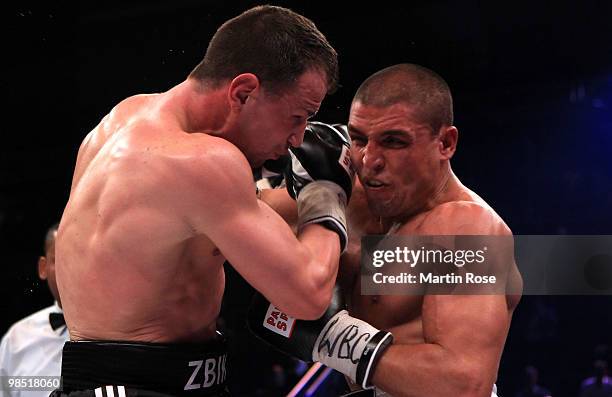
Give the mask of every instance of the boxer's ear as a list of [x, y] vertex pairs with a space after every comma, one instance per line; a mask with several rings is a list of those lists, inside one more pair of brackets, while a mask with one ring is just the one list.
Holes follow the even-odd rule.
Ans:
[[232, 109], [238, 109], [244, 106], [250, 97], [256, 96], [260, 87], [260, 82], [256, 75], [249, 73], [244, 73], [235, 77], [230, 83], [228, 91], [228, 99]]
[[442, 126], [439, 132], [438, 136], [440, 153], [443, 159], [447, 160], [451, 158], [455, 153], [458, 139], [458, 129], [454, 126]]

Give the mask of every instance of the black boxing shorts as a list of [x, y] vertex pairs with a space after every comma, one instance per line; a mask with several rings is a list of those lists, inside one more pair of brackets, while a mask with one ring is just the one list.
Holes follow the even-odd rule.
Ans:
[[196, 344], [169, 344], [104, 341], [89, 341], [67, 342], [63, 346], [61, 384], [60, 388], [52, 392], [51, 397], [69, 396], [74, 397], [134, 397], [146, 396], [155, 397], [178, 396], [190, 396], [223, 397], [230, 396], [227, 386], [227, 375], [226, 368], [227, 352], [225, 340], [220, 339]]

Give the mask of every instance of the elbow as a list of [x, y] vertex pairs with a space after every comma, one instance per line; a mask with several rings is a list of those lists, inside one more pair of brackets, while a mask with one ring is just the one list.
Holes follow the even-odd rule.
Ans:
[[323, 316], [330, 304], [331, 298], [331, 291], [327, 291], [323, 289], [313, 289], [306, 291], [299, 299], [299, 305], [296, 305], [296, 309], [294, 314], [289, 314], [293, 317], [303, 320], [317, 320]]
[[284, 306], [288, 308], [282, 310], [289, 316], [299, 320], [307, 320], [309, 321], [318, 319], [324, 314], [326, 307], [325, 307], [305, 300], [299, 303], [291, 303]]
[[296, 317], [297, 319], [311, 321], [319, 319], [323, 315], [325, 311], [325, 307], [317, 306], [313, 305], [309, 305], [309, 307], [304, 306], [304, 307], [301, 311], [292, 317]]
[[322, 317], [329, 307], [332, 300], [333, 290], [333, 284], [331, 283], [320, 284], [311, 279], [311, 282], [303, 284], [298, 294], [294, 295], [294, 300], [291, 304], [293, 310], [287, 313], [291, 316], [303, 320], [316, 320]]
[[456, 396], [459, 397], [490, 397], [493, 389], [493, 382], [488, 379], [482, 372], [476, 372], [476, 369], [464, 369], [458, 371], [456, 379], [459, 380]]
[[323, 264], [313, 258], [306, 266], [301, 266], [302, 272], [292, 274], [295, 281], [292, 285], [290, 296], [292, 296], [291, 300], [287, 306], [291, 306], [293, 310], [287, 313], [293, 317], [304, 320], [316, 320], [322, 317], [330, 305], [333, 296], [337, 270], [337, 261], [335, 266], [332, 264]]
[[332, 303], [332, 299], [342, 299], [335, 295], [339, 295], [339, 291], [334, 291], [335, 285], [335, 272], [333, 275], [326, 271], [321, 271], [317, 274], [311, 275], [308, 290], [304, 296], [304, 300], [308, 302], [309, 304], [308, 320], [316, 320], [322, 317], [326, 312]]
[[330, 306], [331, 301], [332, 297], [332, 289], [317, 290], [313, 295], [315, 298], [312, 300], [311, 305], [310, 320], [316, 320], [322, 317], [326, 312]]

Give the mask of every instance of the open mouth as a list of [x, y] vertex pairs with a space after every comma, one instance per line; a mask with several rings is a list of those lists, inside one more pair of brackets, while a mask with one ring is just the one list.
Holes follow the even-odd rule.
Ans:
[[373, 189], [381, 188], [385, 186], [386, 186], [386, 184], [380, 181], [376, 180], [368, 180], [363, 184], [367, 187]]

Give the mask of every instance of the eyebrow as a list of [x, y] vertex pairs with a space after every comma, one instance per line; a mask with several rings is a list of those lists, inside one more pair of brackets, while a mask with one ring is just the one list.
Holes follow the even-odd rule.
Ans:
[[402, 130], [385, 130], [387, 131], [383, 131], [380, 135], [384, 135], [397, 136], [411, 137], [411, 135], [409, 132]]
[[[401, 130], [397, 130], [391, 129], [393, 130], [387, 130], [383, 131], [376, 135], [398, 136], [402, 136], [407, 138], [411, 138], [411, 135], [409, 131]], [[349, 122], [348, 127], [349, 134], [364, 135], [365, 135], [365, 133], [356, 128], [352, 125]]]
[[364, 135], [364, 133], [358, 129], [353, 126], [353, 125], [349, 123], [347, 127], [349, 134], [352, 133], [360, 135]]

